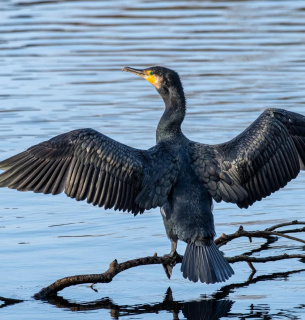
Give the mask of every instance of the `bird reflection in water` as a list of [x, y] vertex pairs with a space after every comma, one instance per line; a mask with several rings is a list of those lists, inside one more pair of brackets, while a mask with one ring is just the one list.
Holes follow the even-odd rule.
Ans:
[[204, 299], [197, 301], [184, 302], [180, 301], [174, 301], [171, 288], [168, 288], [163, 302], [151, 304], [144, 304], [132, 306], [115, 304], [111, 299], [105, 298], [92, 302], [84, 304], [73, 303], [59, 296], [48, 298], [48, 302], [60, 308], [67, 308], [73, 311], [87, 311], [101, 309], [109, 309], [112, 319], [118, 319], [121, 317], [144, 314], [157, 313], [164, 311], [166, 311], [173, 314], [173, 319], [179, 319], [179, 314], [181, 310], [185, 318], [192, 320], [217, 320], [222, 317], [227, 316], [234, 301], [228, 300]]
[[234, 302], [230, 300], [219, 300], [221, 301], [213, 300], [203, 300], [201, 301], [193, 301], [184, 303], [182, 310], [183, 314], [187, 319], [198, 320], [207, 320], [205, 319], [214, 320], [219, 319], [225, 316], [227, 316]]

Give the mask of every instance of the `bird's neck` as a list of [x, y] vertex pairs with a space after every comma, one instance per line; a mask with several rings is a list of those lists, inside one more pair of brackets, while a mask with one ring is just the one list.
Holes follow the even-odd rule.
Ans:
[[157, 128], [156, 137], [157, 143], [161, 141], [168, 140], [175, 140], [181, 138], [183, 135], [181, 129], [181, 125], [183, 121], [185, 116], [186, 106], [185, 96], [184, 95], [182, 85], [181, 88], [172, 88], [169, 90], [169, 94], [165, 95], [161, 95], [165, 103], [165, 110], [160, 120]]

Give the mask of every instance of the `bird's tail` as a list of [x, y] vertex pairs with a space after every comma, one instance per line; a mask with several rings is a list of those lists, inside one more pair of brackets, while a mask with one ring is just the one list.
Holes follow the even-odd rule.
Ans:
[[228, 279], [235, 273], [227, 261], [217, 247], [213, 241], [210, 245], [205, 245], [203, 244], [199, 246], [194, 243], [188, 243], [182, 263], [181, 270], [184, 277], [194, 282], [200, 281], [208, 284], [226, 281]]

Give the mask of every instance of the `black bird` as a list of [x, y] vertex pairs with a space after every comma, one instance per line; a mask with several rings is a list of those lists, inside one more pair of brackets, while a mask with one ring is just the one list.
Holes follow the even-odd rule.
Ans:
[[23, 152], [1, 162], [0, 168], [6, 170], [0, 176], [0, 187], [7, 187], [19, 190], [58, 194], [64, 191], [68, 196], [77, 200], [84, 200], [95, 205], [131, 212], [135, 214], [160, 206], [167, 234], [171, 241], [171, 255], [176, 254], [177, 243], [178, 239], [188, 243], [181, 268], [184, 277], [195, 282], [199, 280], [206, 283], [222, 282], [231, 277], [234, 272], [213, 241], [215, 234], [212, 210], [213, 199], [217, 202], [222, 201], [236, 203], [241, 209], [247, 207], [285, 186], [288, 182], [296, 177], [301, 169], [305, 170], [305, 116], [279, 109], [268, 109], [242, 133], [230, 141], [216, 145], [209, 145], [191, 141], [181, 132], [181, 124], [185, 117], [186, 103], [182, 85], [177, 73], [172, 70], [161, 67], [153, 67], [142, 70], [138, 70], [127, 67], [122, 70], [138, 75], [153, 84], [165, 102], [165, 110], [159, 122], [156, 133], [156, 145], [148, 150], [135, 149], [120, 143], [92, 129], [81, 129], [62, 134], [32, 147]]

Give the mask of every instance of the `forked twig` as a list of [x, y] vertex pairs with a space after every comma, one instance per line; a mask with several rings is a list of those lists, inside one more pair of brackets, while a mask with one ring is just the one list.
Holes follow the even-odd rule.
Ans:
[[[264, 238], [268, 239], [269, 237], [274, 236], [284, 237], [288, 239], [300, 242], [305, 244], [305, 240], [299, 238], [286, 235], [285, 233], [291, 233], [291, 231], [290, 230], [286, 230], [277, 232], [269, 230], [271, 230], [277, 229], [272, 227], [262, 231], [245, 231], [243, 227], [244, 226], [240, 226], [238, 230], [235, 233], [227, 235], [226, 234], [222, 234], [219, 238], [215, 239], [215, 243], [219, 246], [222, 246], [229, 242], [240, 237], [248, 237], [250, 241], [251, 242], [252, 242], [252, 238]], [[294, 233], [303, 232], [305, 231], [305, 228], [302, 228], [298, 229], [293, 229]], [[288, 224], [281, 224], [282, 227], [283, 226], [288, 225], [299, 224], [298, 222], [296, 223], [292, 223], [292, 222]], [[276, 225], [279, 227], [281, 225]]]

